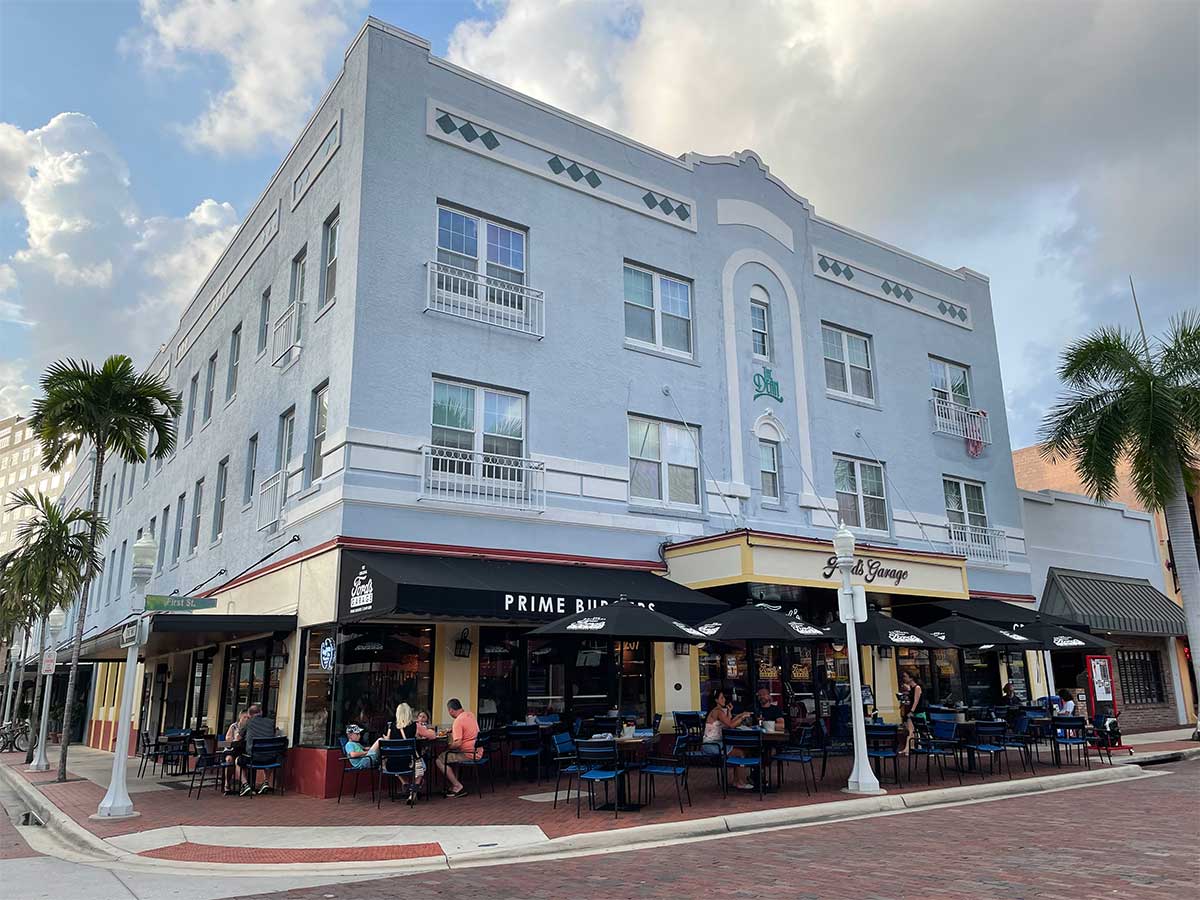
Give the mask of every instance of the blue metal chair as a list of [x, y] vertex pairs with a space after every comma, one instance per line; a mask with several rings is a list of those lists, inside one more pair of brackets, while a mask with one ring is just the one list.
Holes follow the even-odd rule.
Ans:
[[414, 804], [416, 793], [416, 768], [417, 750], [416, 741], [412, 739], [400, 739], [390, 740], [384, 739], [379, 742], [379, 764], [377, 768], [379, 785], [376, 798], [377, 808], [381, 805], [385, 780], [389, 779], [388, 792], [390, 799], [396, 800], [396, 786], [402, 783], [401, 779], [405, 778], [409, 779], [405, 793], [409, 807]]
[[901, 783], [899, 774], [897, 742], [899, 730], [897, 726], [891, 725], [866, 724], [865, 731], [868, 761], [874, 761], [877, 776], [881, 777], [886, 760], [892, 760], [894, 781], [898, 787]]
[[152, 776], [156, 773], [157, 767], [162, 761], [164, 745], [159, 737], [152, 736], [144, 730], [139, 732], [140, 749], [139, 754], [140, 759], [137, 778], [143, 777], [146, 767], [150, 765]]
[[553, 808], [557, 809], [557, 801], [563, 773], [568, 775], [567, 794], [568, 803], [573, 778], [587, 769], [579, 763], [577, 746], [571, 735], [565, 732], [560, 732], [552, 735], [553, 749], [554, 754], [553, 761], [556, 767], [556, 777], [554, 795]]
[[[189, 798], [195, 788], [197, 800], [203, 791], [205, 780], [211, 771], [214, 779], [213, 786], [219, 793], [225, 780], [225, 773], [235, 767], [235, 761], [226, 759], [227, 752], [219, 749], [211, 752], [207, 751], [207, 745], [201, 740], [197, 745], [196, 761], [192, 769], [188, 790]], [[197, 786], [197, 776], [199, 776], [199, 782]]]
[[1018, 749], [1023, 772], [1028, 768], [1031, 773], [1035, 773], [1034, 762], [1034, 751], [1036, 739], [1029, 729], [1029, 718], [1024, 711], [1017, 710], [1007, 723], [1007, 727], [1001, 743], [1006, 749]]
[[[975, 724], [975, 734], [973, 740], [966, 744], [966, 748], [969, 752], [986, 755], [989, 760], [989, 774], [994, 774], [996, 770], [996, 756], [1000, 757], [1002, 766], [1008, 763], [1008, 777], [1012, 778], [1011, 765], [1008, 759], [1007, 749], [1003, 744], [1007, 727], [1005, 722], [992, 722], [980, 721]], [[981, 778], [985, 777], [981, 766], [979, 766]]]
[[364, 773], [368, 774], [368, 779], [371, 790], [371, 799], [375, 801], [375, 786], [377, 778], [374, 763], [369, 761], [370, 757], [362, 757], [369, 760], [367, 764], [354, 766], [355, 761], [350, 759], [346, 754], [345, 746], [348, 740], [343, 736], [338, 737], [342, 753], [340, 759], [343, 766], [339, 781], [339, 789], [337, 801], [340, 804], [344, 789], [344, 784], [347, 774], [354, 774], [354, 787], [352, 797], [356, 799], [359, 782], [359, 776]]
[[190, 743], [192, 738], [192, 732], [188, 730], [174, 730], [163, 734], [160, 757], [164, 774], [179, 775], [188, 774], [191, 755]]
[[495, 775], [492, 763], [497, 751], [495, 733], [480, 731], [475, 740], [476, 755], [470, 758], [458, 760], [452, 764], [461, 768], [471, 769], [474, 773], [476, 793], [482, 798], [480, 784], [480, 769], [487, 768], [492, 790], [495, 794]]
[[778, 780], [781, 786], [783, 782], [784, 764], [796, 763], [800, 765], [803, 783], [807, 794], [811, 794], [808, 784], [808, 774], [803, 767], [807, 766], [812, 777], [814, 791], [817, 780], [812, 752], [813, 748], [813, 726], [801, 726], [797, 733], [795, 741], [788, 746], [774, 753], [773, 758], [776, 763]]
[[[537, 725], [509, 725], [506, 730], [509, 747], [507, 754], [509, 762], [515, 762], [519, 765], [534, 760], [536, 766], [537, 782], [541, 783], [541, 759], [542, 755], [541, 730]], [[511, 766], [506, 767], [511, 778]]]
[[1062, 763], [1062, 749], [1066, 750], [1066, 761], [1070, 765], [1070, 751], [1073, 746], [1076, 750], [1077, 759], [1081, 754], [1086, 766], [1090, 770], [1089, 743], [1086, 732], [1087, 723], [1085, 718], [1081, 716], [1055, 716], [1052, 721], [1053, 730], [1051, 736], [1056, 762], [1060, 767]]
[[[757, 774], [757, 782], [760, 800], [764, 798], [766, 774], [764, 763], [765, 758], [762, 733], [757, 730], [726, 729], [722, 730], [722, 759], [721, 774], [725, 797], [728, 797], [728, 771], [730, 767], [754, 770]], [[731, 754], [732, 750], [740, 750], [742, 755]]]
[[[595, 809], [595, 785], [602, 782], [605, 786], [605, 795], [607, 804], [609, 782], [614, 783], [614, 797], [612, 803], [614, 810], [614, 818], [619, 818], [620, 797], [619, 780], [625, 776], [625, 770], [621, 764], [615, 740], [594, 740], [578, 743], [577, 748], [578, 764], [585, 770], [579, 775], [580, 785], [587, 784], [590, 810]], [[577, 794], [577, 819], [581, 814], [582, 789]], [[568, 796], [570, 791], [570, 779], [568, 785]]]
[[255, 741], [249, 751], [247, 762], [241, 767], [249, 773], [249, 784], [253, 795], [258, 773], [263, 771], [265, 787], [267, 774], [271, 779], [271, 788], [283, 793], [278, 777], [284, 767], [284, 759], [288, 746], [288, 740], [285, 736], [284, 737], [262, 738]]
[[[677, 735], [675, 741], [671, 757], [649, 757], [641, 767], [639, 777], [647, 782], [647, 798], [653, 799], [655, 792], [655, 776], [671, 776], [675, 783], [681, 813], [683, 812], [682, 791], [687, 793], [688, 803], [691, 807], [690, 789], [687, 782], [688, 770], [688, 760], [685, 752], [687, 744], [686, 735]], [[642, 784], [640, 780], [639, 785], [639, 799], [642, 794]]]
[[955, 763], [955, 769], [960, 785], [962, 784], [961, 746], [957, 733], [957, 724], [952, 721], [934, 720], [927, 726], [918, 725], [916, 733], [916, 743], [910, 752], [908, 772], [911, 781], [914, 761], [923, 756], [926, 761], [927, 784], [931, 784], [931, 761], [936, 758], [938, 763], [940, 776], [944, 782], [944, 760], [951, 757]]

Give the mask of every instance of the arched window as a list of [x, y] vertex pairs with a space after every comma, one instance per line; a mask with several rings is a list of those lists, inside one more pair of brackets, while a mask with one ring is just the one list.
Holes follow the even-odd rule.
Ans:
[[769, 361], [772, 357], [772, 344], [770, 328], [770, 305], [768, 292], [761, 286], [756, 284], [751, 287], [750, 298], [751, 329], [753, 354], [755, 358]]

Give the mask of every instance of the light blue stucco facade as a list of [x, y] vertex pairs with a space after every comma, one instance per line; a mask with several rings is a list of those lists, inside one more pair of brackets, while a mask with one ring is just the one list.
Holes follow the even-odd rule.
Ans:
[[[948, 476], [983, 487], [989, 559], [967, 559], [970, 590], [1020, 599], [1032, 594], [1010, 448], [988, 279], [968, 268], [949, 269], [822, 218], [753, 153], [672, 157], [532, 100], [431, 56], [427, 42], [371, 19], [346, 52], [344, 68], [284, 162], [148, 368], [165, 373], [188, 406], [191, 378], [199, 376], [198, 403], [190, 439], [184, 410], [178, 451], [164, 466], [106, 466], [107, 559], [119, 558], [92, 595], [87, 631], [95, 635], [126, 616], [132, 587], [120, 554], [150, 522], [165, 550], [149, 589], [159, 595], [221, 585], [275, 551], [275, 561], [343, 537], [618, 560], [656, 560], [662, 544], [744, 528], [829, 539], [836, 515], [835, 456], [883, 467], [887, 527], [860, 534], [865, 544], [952, 554], [944, 480]], [[522, 487], [516, 502], [497, 507], [479, 485], [457, 486], [457, 501], [447, 503], [429, 460], [434, 384], [439, 379], [515, 395], [523, 407], [520, 484], [541, 487], [536, 503]], [[478, 322], [437, 309], [438, 205], [502, 224], [524, 235], [524, 304], [516, 315], [488, 306], [493, 288], [481, 280], [466, 297]], [[698, 503], [659, 506], [630, 495], [629, 416], [693, 427]], [[689, 286], [691, 353], [644, 347], [626, 337], [624, 266], [628, 264]], [[936, 430], [929, 372], [931, 355], [970, 368], [970, 421], [991, 433], [969, 451], [963, 435]], [[828, 389], [823, 324], [869, 340], [871, 400], [838, 397]], [[298, 346], [282, 316], [293, 292], [292, 262], [304, 251], [308, 267]], [[780, 497], [763, 497], [760, 440], [777, 445]], [[751, 295], [765, 304], [770, 327], [766, 360], [754, 354]], [[336, 297], [323, 295], [329, 224], [338, 220]], [[328, 414], [314, 479], [314, 392], [327, 385]], [[242, 326], [236, 391], [226, 399], [232, 335]], [[278, 469], [286, 470], [287, 497], [279, 506], [262, 485]], [[280, 415], [295, 411], [293, 452], [280, 454]], [[218, 529], [214, 507], [219, 466], [226, 459], [225, 513]], [[258, 350], [260, 308], [267, 289], [272, 299], [266, 347]], [[215, 353], [217, 378], [211, 415], [204, 417], [208, 362]], [[248, 440], [258, 435], [254, 481], [247, 492]], [[191, 548], [197, 482], [203, 478], [197, 543]], [[82, 464], [67, 493], [78, 498], [90, 474]], [[185, 523], [178, 560], [173, 551], [181, 497]]]

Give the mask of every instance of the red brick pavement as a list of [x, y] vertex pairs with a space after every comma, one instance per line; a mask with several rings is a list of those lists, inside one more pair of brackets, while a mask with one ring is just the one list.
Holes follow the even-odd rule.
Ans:
[[1196, 799], [1200, 792], [1200, 760], [1172, 764], [1171, 774], [1148, 779], [801, 828], [699, 841], [640, 851], [414, 875], [267, 895], [274, 900], [376, 900], [413, 895], [430, 898], [482, 895], [491, 900], [558, 900], [563, 897], [590, 900], [661, 897], [734, 898], [781, 897], [790, 900], [907, 900], [911, 898], [1035, 898], [1039, 900], [1172, 900], [1196, 897], [1200, 868], [1196, 851], [1200, 828]]
[[381, 845], [333, 848], [259, 848], [222, 846], [185, 842], [178, 844], [142, 852], [141, 856], [181, 861], [255, 865], [331, 862], [361, 862], [419, 858], [440, 856], [444, 852], [437, 842], [400, 845]]

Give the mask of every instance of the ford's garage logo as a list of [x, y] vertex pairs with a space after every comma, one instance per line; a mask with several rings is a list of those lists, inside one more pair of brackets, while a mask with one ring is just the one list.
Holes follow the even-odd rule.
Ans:
[[705, 636], [712, 636], [718, 633], [722, 627], [722, 623], [710, 623], [698, 626], [697, 630]]
[[1023, 642], [1027, 642], [1029, 639], [1021, 635], [1002, 629], [997, 629], [1008, 638]]
[[1056, 635], [1053, 639], [1054, 646], [1059, 647], [1075, 647], [1084, 646], [1085, 642], [1080, 639], [1064, 635]]
[[349, 607], [351, 611], [369, 609], [373, 604], [373, 582], [364, 564], [355, 577], [350, 590]]
[[322, 641], [319, 651], [320, 666], [322, 670], [329, 671], [333, 670], [336, 657], [336, 646], [333, 638], [327, 638]]
[[899, 630], [892, 630], [888, 632], [889, 641], [899, 644], [923, 644], [924, 640], [911, 633]]
[[701, 637], [705, 636], [701, 632], [694, 628], [678, 621], [673, 620], [673, 624], [682, 631], [693, 637]]
[[573, 622], [566, 626], [568, 631], [595, 631], [602, 630], [606, 624], [606, 618], [602, 617], [587, 617]]
[[821, 630], [802, 622], [788, 622], [789, 627], [798, 634], [802, 635], [819, 637], [824, 634]]

